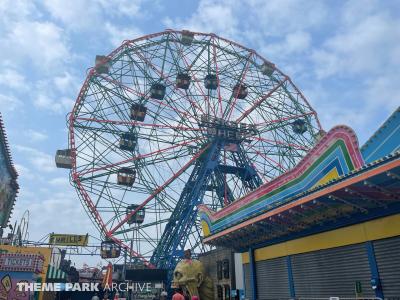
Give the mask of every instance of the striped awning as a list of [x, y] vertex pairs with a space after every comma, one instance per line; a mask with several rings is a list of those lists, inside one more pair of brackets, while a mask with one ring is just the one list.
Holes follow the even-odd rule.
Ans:
[[66, 280], [67, 278], [67, 274], [61, 270], [51, 265], [48, 266], [47, 274], [46, 276], [48, 280]]

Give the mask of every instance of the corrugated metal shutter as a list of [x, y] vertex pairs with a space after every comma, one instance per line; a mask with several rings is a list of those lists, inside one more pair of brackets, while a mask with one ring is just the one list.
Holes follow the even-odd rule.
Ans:
[[245, 291], [245, 298], [247, 299], [251, 299], [252, 295], [252, 291], [250, 273], [250, 265], [248, 262], [247, 264], [243, 264], [244, 277]]
[[372, 244], [374, 244], [375, 255], [378, 267], [378, 269], [385, 298], [393, 298], [400, 299], [400, 237], [393, 238], [376, 241]]
[[363, 293], [363, 297], [374, 297], [374, 293], [370, 285], [370, 280], [371, 276], [365, 243], [347, 246], [301, 254], [292, 256], [292, 267], [296, 297], [329, 297], [333, 296], [342, 297], [355, 297], [355, 282], [360, 281], [362, 285]]
[[290, 292], [289, 288], [287, 266], [286, 261], [286, 257], [278, 258], [256, 262], [257, 288], [257, 299], [261, 300], [278, 299], [284, 299], [286, 300], [290, 298]]

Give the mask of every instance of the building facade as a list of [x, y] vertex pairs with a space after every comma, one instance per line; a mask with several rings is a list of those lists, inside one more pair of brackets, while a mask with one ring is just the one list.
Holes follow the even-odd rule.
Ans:
[[0, 113], [0, 239], [2, 236], [3, 228], [5, 228], [8, 224], [15, 201], [18, 192], [17, 173], [13, 165], [8, 145], [7, 139], [3, 122]]
[[400, 114], [398, 108], [360, 150], [356, 136], [350, 128], [343, 126], [336, 127], [326, 134], [294, 169], [262, 186], [243, 198], [217, 212], [203, 206], [199, 207], [205, 243], [216, 246], [228, 247], [242, 254], [243, 278], [246, 299], [326, 299], [330, 297], [400, 299]]

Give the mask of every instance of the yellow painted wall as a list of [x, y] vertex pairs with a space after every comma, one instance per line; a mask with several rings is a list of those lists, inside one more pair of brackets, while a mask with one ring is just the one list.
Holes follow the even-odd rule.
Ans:
[[[37, 247], [18, 247], [7, 245], [0, 245], [0, 252], [14, 253], [31, 254], [40, 254], [44, 256], [44, 261], [42, 273], [40, 275], [41, 281], [42, 283], [46, 282], [46, 277], [48, 266], [50, 262], [52, 250], [51, 248]], [[43, 296], [43, 292], [40, 292], [39, 296], [39, 300], [41, 300]]]
[[[396, 236], [400, 235], [400, 214], [386, 217], [350, 226], [313, 235], [285, 242], [257, 249], [254, 251], [255, 261], [265, 260], [285, 256], [331, 248], [354, 244]], [[247, 252], [242, 253], [242, 260], [244, 264], [249, 262], [249, 256]]]

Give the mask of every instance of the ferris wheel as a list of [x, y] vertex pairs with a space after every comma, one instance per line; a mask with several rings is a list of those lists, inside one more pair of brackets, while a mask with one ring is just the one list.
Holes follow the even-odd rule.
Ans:
[[254, 51], [216, 35], [185, 31], [168, 30], [125, 42], [107, 56], [97, 56], [95, 66], [91, 68], [69, 116], [69, 150], [59, 150], [55, 159], [60, 167], [71, 168], [70, 177], [85, 209], [107, 243], [128, 249], [133, 257], [149, 266], [172, 268], [185, 249], [191, 249], [192, 253], [200, 253], [206, 249], [201, 242], [200, 226], [197, 217], [197, 205], [204, 203], [217, 210], [242, 197], [251, 191], [294, 167], [315, 143], [321, 130], [316, 113], [288, 76]]

